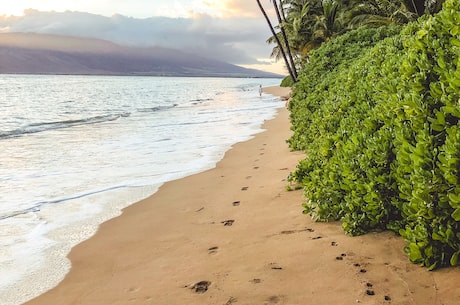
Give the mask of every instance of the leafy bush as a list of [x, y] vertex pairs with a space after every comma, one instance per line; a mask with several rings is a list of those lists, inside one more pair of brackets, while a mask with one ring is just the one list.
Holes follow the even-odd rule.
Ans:
[[341, 219], [345, 232], [353, 235], [362, 234], [370, 230], [390, 229], [402, 235], [408, 244], [405, 249], [411, 261], [433, 268], [450, 264], [457, 265], [460, 252], [460, 29], [460, 0], [447, 0], [439, 15], [426, 17], [405, 27], [400, 34], [398, 28], [360, 29], [346, 34], [324, 45], [312, 54], [311, 61], [302, 72], [290, 104], [293, 135], [289, 141], [292, 148], [306, 150], [308, 157], [300, 163], [290, 178], [303, 183], [306, 196], [305, 212], [320, 220]]
[[286, 76], [282, 81], [280, 85], [282, 87], [292, 87], [294, 84], [292, 78], [290, 76]]

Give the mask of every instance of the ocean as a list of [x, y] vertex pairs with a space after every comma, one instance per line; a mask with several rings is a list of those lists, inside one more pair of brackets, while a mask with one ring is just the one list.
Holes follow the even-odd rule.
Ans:
[[253, 135], [262, 131], [261, 127], [264, 121], [273, 118], [277, 109], [284, 106], [284, 102], [268, 94], [259, 95], [259, 85], [266, 86], [279, 85], [281, 79], [200, 78], [113, 76], [56, 76], [0, 75], [0, 305], [19, 305], [57, 285], [71, 268], [70, 262], [66, 257], [72, 247], [95, 233], [99, 224], [120, 214], [122, 209], [156, 192], [163, 183], [213, 168], [233, 144], [250, 139]]

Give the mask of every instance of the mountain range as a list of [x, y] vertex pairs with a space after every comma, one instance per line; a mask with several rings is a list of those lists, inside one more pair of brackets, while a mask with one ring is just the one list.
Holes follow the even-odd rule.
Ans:
[[281, 75], [253, 69], [249, 69], [219, 61], [208, 59], [192, 54], [173, 49], [158, 47], [139, 47], [119, 45], [109, 41], [96, 39], [57, 35], [28, 33], [0, 33], [0, 74], [33, 74], [98, 75], [131, 75], [154, 76], [198, 76], [221, 77], [282, 77]]

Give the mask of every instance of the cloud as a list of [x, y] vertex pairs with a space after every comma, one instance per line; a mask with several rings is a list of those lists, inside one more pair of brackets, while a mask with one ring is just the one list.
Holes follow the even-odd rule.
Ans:
[[248, 18], [253, 18], [261, 16], [258, 6], [255, 1], [241, 0], [206, 0], [202, 2], [204, 2], [209, 8], [220, 12], [220, 17], [225, 18], [243, 17]]
[[[133, 46], [159, 46], [177, 49], [195, 53], [205, 57], [224, 61], [235, 64], [262, 64], [257, 58], [267, 58], [273, 46], [268, 46], [265, 41], [271, 35], [263, 19], [264, 18], [236, 17], [219, 18], [204, 14], [195, 14], [189, 18], [154, 17], [141, 19], [117, 15], [109, 17], [80, 12], [46, 12], [35, 10], [26, 10], [23, 16], [15, 17], [0, 16], [0, 29], [4, 32], [28, 32], [67, 35], [105, 39], [121, 44]], [[219, 1], [233, 13], [247, 9], [247, 1], [227, 0]]]

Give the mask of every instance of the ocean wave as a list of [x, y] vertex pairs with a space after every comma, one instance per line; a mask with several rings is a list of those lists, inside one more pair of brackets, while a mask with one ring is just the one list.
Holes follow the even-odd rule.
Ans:
[[203, 98], [201, 99], [196, 99], [190, 100], [191, 104], [193, 105], [197, 105], [207, 102], [215, 100], [212, 98]]
[[96, 124], [105, 122], [114, 121], [122, 117], [126, 117], [130, 116], [130, 113], [122, 113], [120, 114], [112, 114], [92, 117], [83, 119], [69, 120], [49, 122], [32, 123], [24, 126], [20, 128], [8, 131], [0, 132], [0, 139], [10, 138], [23, 136], [29, 134], [37, 133], [46, 131], [51, 130], [67, 128], [83, 125]]
[[43, 206], [53, 204], [57, 204], [68, 201], [85, 197], [114, 190], [123, 188], [132, 187], [141, 187], [139, 186], [118, 185], [116, 186], [108, 187], [103, 189], [91, 190], [87, 192], [80, 193], [64, 197], [48, 200], [37, 202], [30, 205], [32, 206], [20, 210], [12, 211], [4, 213], [0, 213], [0, 220], [2, 220], [14, 217], [31, 213], [39, 212]]
[[178, 104], [171, 104], [173, 105], [162, 106], [158, 106], [145, 108], [140, 108], [136, 110], [139, 112], [155, 112], [170, 109], [178, 106]]

